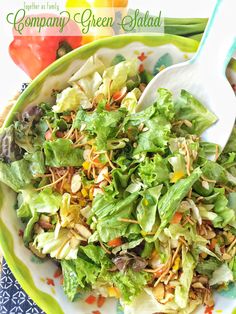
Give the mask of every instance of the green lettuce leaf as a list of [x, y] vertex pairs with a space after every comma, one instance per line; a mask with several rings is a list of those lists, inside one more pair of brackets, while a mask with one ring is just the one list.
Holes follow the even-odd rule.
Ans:
[[7, 185], [12, 189], [17, 192], [24, 188], [26, 186], [30, 183], [33, 177], [33, 176], [30, 170], [30, 162], [26, 161], [25, 159], [21, 159], [8, 164], [5, 163], [0, 161], [0, 181]]
[[232, 272], [226, 263], [223, 264], [213, 272], [212, 277], [209, 282], [210, 286], [219, 285], [224, 283], [228, 283], [232, 281], [233, 281], [233, 274]]
[[178, 305], [179, 307], [183, 309], [187, 306], [188, 302], [189, 295], [189, 291], [193, 276], [194, 270], [196, 263], [193, 257], [190, 252], [186, 252], [186, 249], [182, 249], [182, 273], [179, 280], [179, 285], [176, 287], [175, 292], [175, 301]]
[[183, 89], [181, 92], [181, 96], [175, 104], [176, 115], [176, 119], [181, 120], [187, 120], [191, 122], [192, 126], [188, 127], [185, 125], [182, 126], [182, 129], [188, 133], [193, 134], [201, 135], [204, 131], [217, 121], [217, 117], [212, 113], [204, 106], [192, 95]]
[[6, 162], [12, 162], [18, 160], [22, 158], [24, 153], [24, 149], [23, 151], [20, 146], [17, 145], [16, 140], [16, 131], [14, 127], [14, 124], [3, 130], [0, 135], [0, 144], [1, 142], [0, 149], [0, 160]]
[[[46, 232], [39, 234], [35, 237], [34, 242], [35, 247], [39, 250], [44, 254], [50, 254], [51, 257], [54, 258], [61, 260], [64, 259], [69, 260], [78, 258], [77, 257], [78, 250], [79, 246], [79, 243], [75, 246], [70, 245], [71, 241], [73, 241], [73, 236], [71, 235], [69, 230], [64, 228], [61, 228], [57, 236], [54, 231], [52, 232]], [[75, 239], [79, 239], [78, 235]]]
[[103, 242], [107, 242], [115, 238], [122, 236], [126, 236], [128, 237], [131, 232], [132, 234], [132, 230], [133, 229], [129, 230], [130, 224], [125, 222], [119, 221], [119, 218], [132, 218], [131, 214], [132, 214], [137, 199], [139, 195], [138, 193], [133, 193], [124, 199], [118, 200], [114, 200], [113, 198], [107, 199], [102, 195], [97, 195], [93, 203], [92, 208], [92, 212], [96, 215], [97, 223], [95, 227], [98, 233], [99, 239], [103, 241]]
[[79, 252], [79, 258], [72, 260], [62, 260], [61, 263], [63, 274], [64, 280], [63, 284], [65, 293], [71, 301], [73, 301], [78, 291], [82, 289], [83, 290], [89, 288], [96, 283], [97, 280], [102, 280], [103, 276], [107, 277], [108, 269], [112, 267], [112, 263], [109, 259], [106, 254], [101, 247], [90, 244], [91, 245], [81, 246]]
[[114, 92], [119, 91], [124, 87], [126, 86], [126, 83], [129, 77], [137, 76], [138, 72], [138, 64], [137, 59], [131, 59], [133, 60], [124, 61], [106, 69], [103, 73], [103, 83], [99, 89], [99, 93], [101, 93], [105, 95], [105, 96], [110, 95], [108, 94], [113, 95]]
[[35, 196], [31, 198], [30, 205], [30, 207], [34, 208], [38, 213], [43, 213], [54, 214], [58, 211], [62, 201], [62, 197], [60, 193], [55, 192], [50, 188], [46, 188], [40, 192], [35, 194]]
[[84, 161], [83, 156], [83, 150], [79, 148], [74, 148], [73, 145], [72, 141], [68, 139], [63, 139], [61, 138], [54, 141], [45, 141], [43, 146], [45, 155], [45, 164], [48, 166], [56, 167], [77, 166], [81, 166]]
[[133, 89], [133, 90], [128, 93], [127, 94], [123, 99], [121, 103], [121, 107], [125, 107], [130, 113], [134, 113], [138, 103], [138, 101], [141, 95], [141, 93], [140, 89], [136, 88]]
[[[116, 138], [117, 131], [119, 130], [119, 126], [126, 114], [127, 110], [123, 108], [116, 111], [109, 111], [102, 109], [103, 110], [98, 109], [91, 114], [82, 110], [78, 111], [74, 124], [74, 128], [80, 128], [82, 124], [86, 124], [85, 130], [90, 134], [95, 137], [96, 136], [95, 142], [98, 150], [106, 150], [109, 148], [108, 141], [110, 139], [115, 139], [116, 142], [120, 140]], [[125, 147], [125, 142], [124, 145]]]
[[88, 97], [86, 95], [78, 86], [73, 86], [75, 87], [68, 87], [65, 89], [59, 94], [57, 94], [56, 104], [52, 108], [54, 112], [59, 113], [65, 112], [68, 111], [76, 111], [79, 107], [80, 106], [83, 108], [90, 108], [91, 104]]
[[190, 176], [185, 179], [180, 180], [169, 188], [167, 192], [160, 200], [158, 204], [158, 209], [161, 221], [161, 224], [158, 230], [158, 235], [163, 230], [170, 221], [175, 213], [184, 197], [186, 196], [193, 185], [200, 177], [202, 173], [200, 169], [201, 168], [196, 168], [191, 174]]
[[170, 170], [169, 171], [167, 160], [163, 159], [159, 154], [155, 154], [153, 158], [150, 158], [146, 157], [144, 161], [139, 165], [138, 169], [138, 173], [143, 183], [149, 187], [160, 184], [160, 183], [164, 183], [168, 182]]
[[146, 121], [145, 126], [148, 130], [140, 133], [138, 137], [137, 146], [135, 149], [133, 154], [136, 155], [140, 153], [147, 152], [157, 153], [158, 152], [163, 152], [167, 146], [168, 141], [170, 136], [171, 126], [170, 122], [163, 116], [158, 115], [151, 118], [150, 120]]
[[162, 116], [164, 116], [168, 121], [172, 121], [174, 117], [175, 113], [175, 107], [172, 96], [172, 93], [168, 90], [164, 88], [159, 88], [158, 91], [158, 97], [156, 102], [155, 105], [159, 114]]
[[216, 199], [213, 210], [217, 215], [217, 216], [213, 221], [213, 223], [214, 227], [219, 228], [219, 227], [223, 228], [224, 227], [228, 224], [235, 222], [235, 210], [228, 207], [228, 200], [224, 194], [224, 189], [215, 189], [215, 191], [219, 190], [219, 194]]
[[30, 166], [30, 172], [31, 172], [33, 176], [35, 176], [39, 174], [44, 174], [46, 169], [44, 161], [44, 156], [42, 152], [43, 151], [37, 151], [33, 153], [32, 154], [28, 153], [24, 155], [24, 159], [30, 162], [29, 168]]
[[213, 257], [209, 257], [208, 259], [198, 263], [196, 267], [196, 270], [199, 274], [209, 276], [207, 277], [211, 278], [214, 271], [219, 268], [222, 263], [217, 259]]
[[74, 260], [62, 260], [61, 263], [62, 271], [64, 280], [63, 281], [63, 286], [65, 294], [66, 294], [70, 301], [73, 301], [78, 290], [79, 280], [79, 278], [77, 274], [75, 265], [73, 261]]
[[163, 185], [159, 185], [148, 189], [140, 193], [142, 195], [142, 199], [139, 204], [137, 208], [137, 219], [140, 225], [145, 232], [151, 232], [157, 218], [157, 207], [159, 198], [161, 194], [162, 186]]
[[74, 82], [79, 80], [83, 78], [91, 75], [95, 72], [97, 72], [100, 74], [102, 74], [105, 68], [105, 66], [103, 62], [95, 55], [89, 58], [70, 79], [69, 82]]
[[134, 297], [140, 294], [150, 279], [150, 274], [147, 273], [143, 271], [137, 272], [135, 272], [130, 269], [129, 269], [124, 273], [120, 272], [116, 272], [111, 275], [110, 279], [114, 286], [118, 288], [121, 293], [121, 297], [124, 302], [126, 303], [130, 303]]
[[234, 127], [231, 134], [229, 139], [222, 153], [225, 154], [229, 153], [236, 152], [236, 126], [234, 126]]

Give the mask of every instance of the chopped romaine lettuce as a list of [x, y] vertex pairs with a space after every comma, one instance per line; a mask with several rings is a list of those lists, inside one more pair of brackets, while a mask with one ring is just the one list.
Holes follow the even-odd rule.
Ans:
[[47, 166], [56, 167], [77, 166], [81, 166], [84, 161], [83, 156], [83, 150], [79, 148], [74, 148], [73, 145], [72, 141], [68, 139], [61, 139], [63, 138], [52, 141], [45, 141], [43, 147], [44, 147], [45, 159], [45, 163]]
[[95, 72], [98, 72], [99, 74], [103, 74], [102, 73], [105, 68], [105, 66], [101, 60], [95, 55], [96, 56], [91, 56], [76, 73], [70, 78], [69, 82], [72, 82], [77, 81], [83, 78], [91, 75]]
[[163, 159], [159, 154], [155, 154], [153, 158], [152, 159], [147, 157], [145, 159], [139, 166], [138, 169], [138, 173], [142, 181], [145, 185], [149, 187], [157, 185], [163, 183], [167, 183], [169, 179], [169, 173], [170, 173], [168, 165], [167, 160]]
[[233, 281], [233, 274], [232, 272], [226, 263], [223, 264], [213, 272], [212, 277], [209, 281], [210, 286], [217, 285], [219, 285], [223, 283], [228, 283], [232, 281]]
[[186, 196], [193, 185], [199, 178], [200, 177], [202, 173], [200, 169], [201, 168], [196, 168], [189, 177], [180, 180], [176, 183], [170, 187], [166, 194], [161, 198], [158, 204], [158, 209], [161, 221], [161, 224], [158, 230], [158, 234], [160, 234], [161, 230], [163, 230], [170, 221], [175, 213], [184, 197]]
[[205, 107], [192, 95], [183, 89], [181, 92], [181, 96], [175, 104], [176, 116], [175, 114], [176, 119], [181, 120], [187, 120], [190, 122], [190, 126], [183, 124], [181, 128], [183, 130], [187, 133], [200, 135], [208, 128], [217, 121], [217, 117], [212, 113]]
[[196, 263], [193, 257], [190, 252], [186, 252], [186, 249], [182, 249], [182, 273], [180, 277], [179, 282], [180, 284], [176, 287], [175, 292], [175, 301], [179, 307], [183, 309], [187, 306], [188, 302], [188, 298], [190, 286], [192, 281], [194, 270]]
[[57, 113], [60, 113], [69, 111], [73, 111], [77, 110], [80, 106], [83, 108], [91, 108], [91, 104], [88, 97], [86, 95], [78, 86], [73, 86], [75, 87], [68, 87], [61, 92], [61, 93], [57, 95], [56, 105], [53, 106], [53, 111]]
[[157, 211], [158, 201], [161, 194], [162, 186], [163, 185], [159, 185], [154, 187], [153, 187], [146, 190], [140, 193], [142, 196], [142, 198], [137, 208], [137, 219], [140, 225], [145, 232], [151, 232], [157, 218]]

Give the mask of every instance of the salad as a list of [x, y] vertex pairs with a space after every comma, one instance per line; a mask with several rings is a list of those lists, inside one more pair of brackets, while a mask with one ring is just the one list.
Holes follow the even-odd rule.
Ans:
[[97, 56], [93, 56], [69, 79], [67, 87], [59, 91], [52, 91], [52, 101], [29, 107], [8, 127], [3, 130], [0, 136], [0, 180], [17, 192], [16, 214], [25, 224], [23, 239], [26, 246], [39, 258], [50, 258], [59, 264], [62, 270], [64, 291], [70, 300], [74, 302], [80, 293], [91, 291], [105, 297], [119, 298], [126, 314], [176, 313], [183, 314], [192, 313], [200, 304], [214, 306], [213, 289], [224, 290], [236, 279], [236, 127], [222, 154], [217, 144], [201, 141], [201, 134], [218, 119], [192, 95], [183, 89], [178, 98], [174, 100], [170, 91], [163, 88], [158, 89], [156, 102], [140, 112], [136, 112], [137, 102], [148, 81], [149, 74], [140, 70], [137, 60], [126, 60], [116, 57], [108, 68]]

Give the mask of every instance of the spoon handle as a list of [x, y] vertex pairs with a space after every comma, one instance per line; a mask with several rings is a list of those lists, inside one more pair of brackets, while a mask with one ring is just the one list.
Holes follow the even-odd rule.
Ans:
[[200, 63], [202, 68], [206, 70], [209, 69], [216, 71], [225, 73], [226, 68], [233, 54], [236, 49], [236, 29], [235, 24], [236, 0], [217, 0], [216, 4], [211, 17], [208, 23], [201, 42], [197, 52], [192, 61], [194, 63]]

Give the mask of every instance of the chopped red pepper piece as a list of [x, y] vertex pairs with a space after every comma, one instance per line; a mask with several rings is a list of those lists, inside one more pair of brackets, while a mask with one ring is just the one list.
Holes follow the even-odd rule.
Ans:
[[86, 303], [89, 304], [94, 304], [96, 301], [96, 297], [92, 295], [89, 295], [85, 300]]
[[106, 300], [106, 298], [104, 296], [100, 295], [99, 296], [97, 300], [97, 306], [100, 308], [103, 306]]

